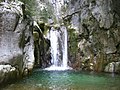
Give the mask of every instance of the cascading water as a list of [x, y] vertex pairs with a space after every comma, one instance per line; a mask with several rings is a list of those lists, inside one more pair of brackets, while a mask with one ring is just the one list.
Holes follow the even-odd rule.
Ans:
[[64, 5], [64, 0], [49, 0], [49, 3], [50, 1], [54, 8], [54, 14], [56, 18], [57, 23], [59, 23], [59, 20], [63, 18], [61, 18], [62, 14], [61, 9], [62, 5]]
[[59, 52], [58, 47], [58, 34], [59, 34], [57, 30], [51, 29], [50, 34], [50, 38], [51, 48], [51, 52], [52, 62], [54, 66], [58, 66], [58, 56]]
[[[65, 70], [70, 69], [68, 66], [67, 61], [68, 63], [68, 58], [67, 43], [67, 31], [66, 27], [62, 25], [58, 30], [57, 30], [52, 27], [50, 31], [50, 35], [51, 51], [51, 55], [52, 59], [51, 60], [52, 66], [49, 67], [44, 70]], [[54, 8], [54, 12], [56, 20], [56, 23], [59, 24], [60, 24], [60, 22], [62, 19], [62, 14], [61, 9], [63, 4], [64, 6], [64, 0], [49, 0], [53, 6]]]
[[63, 65], [62, 63], [63, 67], [68, 67], [67, 63], [68, 59], [68, 55], [67, 46], [67, 31], [65, 27], [63, 27], [65, 26], [61, 27], [61, 29], [63, 33], [64, 37], [63, 35], [63, 51], [62, 49], [63, 53]]
[[59, 29], [61, 30], [56, 30], [53, 28], [51, 28], [50, 32], [50, 36], [51, 50], [51, 54], [52, 60], [51, 58], [52, 66], [49, 67], [44, 70], [66, 70], [70, 69], [68, 66], [67, 61], [68, 63], [68, 59], [67, 46], [67, 31], [65, 26], [63, 26]]

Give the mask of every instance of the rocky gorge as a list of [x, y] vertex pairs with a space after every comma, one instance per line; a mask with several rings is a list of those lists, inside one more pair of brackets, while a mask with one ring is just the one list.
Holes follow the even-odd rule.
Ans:
[[[68, 34], [68, 60], [67, 62], [68, 66], [76, 70], [82, 70], [99, 72], [120, 73], [120, 12], [119, 14], [120, 8], [120, 0], [60, 0], [52, 0], [54, 1], [48, 0], [49, 1], [43, 0], [31, 0], [31, 3], [27, 0], [26, 1], [22, 0], [0, 0], [0, 83], [6, 82], [10, 79], [20, 78], [27, 75], [31, 72], [33, 68], [44, 68], [48, 67], [52, 65], [50, 47], [51, 47], [49, 35], [51, 29], [60, 31], [61, 27], [64, 26], [66, 27]], [[57, 7], [55, 3], [61, 3]], [[61, 11], [58, 14], [58, 8]]]

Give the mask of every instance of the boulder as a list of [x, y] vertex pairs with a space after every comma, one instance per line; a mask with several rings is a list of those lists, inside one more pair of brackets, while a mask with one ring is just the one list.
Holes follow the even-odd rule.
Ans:
[[115, 73], [120, 73], [120, 62], [112, 62], [107, 65], [106, 66], [104, 71], [106, 72]]

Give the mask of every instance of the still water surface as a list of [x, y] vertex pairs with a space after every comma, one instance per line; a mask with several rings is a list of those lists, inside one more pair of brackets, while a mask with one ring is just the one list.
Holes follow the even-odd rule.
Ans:
[[20, 81], [18, 81], [15, 83], [9, 85], [2, 89], [3, 90], [120, 90], [120, 75], [107, 74], [99, 73], [100, 74], [84, 72], [74, 71], [47, 71], [39, 70], [35, 70], [31, 76], [27, 77]]

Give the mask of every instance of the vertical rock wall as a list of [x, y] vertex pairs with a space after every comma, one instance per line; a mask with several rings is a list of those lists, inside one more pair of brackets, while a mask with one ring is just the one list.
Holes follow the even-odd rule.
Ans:
[[120, 1], [118, 0], [114, 1], [116, 0], [71, 0], [68, 5], [68, 9], [66, 10], [66, 14], [63, 18], [65, 23], [69, 30], [69, 54], [70, 66], [77, 69], [91, 70], [98, 71], [115, 72], [119, 73], [120, 71], [120, 15], [119, 10], [120, 4], [119, 6]]
[[51, 65], [51, 61], [50, 48], [50, 41], [46, 35], [49, 31], [50, 27], [44, 24], [47, 24], [43, 22], [38, 21], [40, 22], [34, 22], [34, 29], [33, 33], [34, 37], [34, 44], [35, 48], [34, 52], [35, 58], [35, 67], [38, 68], [45, 68]]
[[33, 43], [34, 43], [32, 35], [32, 22], [27, 19], [24, 19], [23, 16], [24, 15], [23, 10], [23, 6], [24, 6], [22, 2], [17, 1], [15, 2], [11, 0], [12, 1], [6, 0], [9, 2], [1, 2], [0, 5], [0, 83], [7, 81], [9, 79], [20, 77], [27, 74], [32, 70], [34, 63], [34, 48]]

